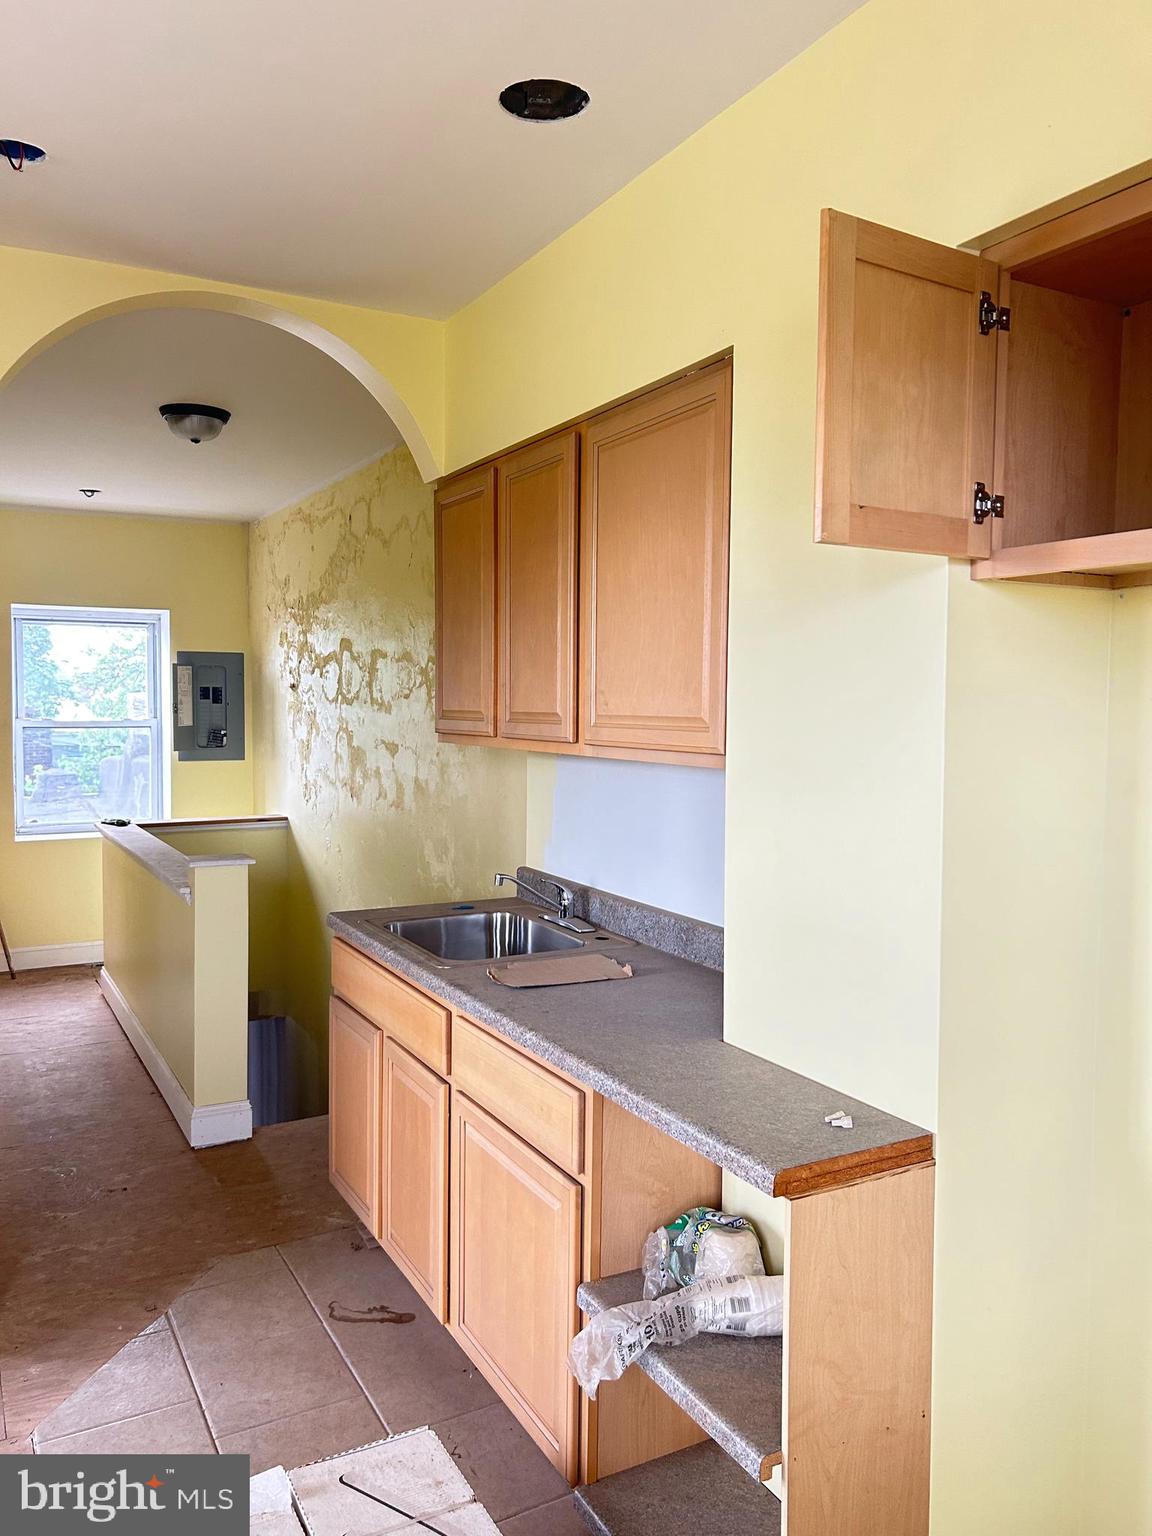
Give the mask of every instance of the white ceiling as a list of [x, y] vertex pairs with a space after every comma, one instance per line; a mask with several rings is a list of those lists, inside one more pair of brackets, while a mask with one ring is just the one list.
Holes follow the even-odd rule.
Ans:
[[[19, 137], [45, 147], [49, 160], [17, 177], [0, 164], [0, 241], [434, 316], [448, 315], [516, 266], [854, 10], [861, 0], [581, 0], [329, 0], [319, 5], [298, 0], [199, 0], [183, 6], [148, 0], [68, 0], [68, 4], [25, 5], [4, 27], [0, 57], [0, 137]], [[521, 77], [569, 78], [589, 90], [592, 103], [580, 117], [561, 124], [519, 123], [498, 107], [498, 91]]]
[[[71, 334], [29, 362], [4, 389], [0, 414], [0, 505], [26, 505], [250, 520], [294, 502], [397, 444], [400, 436], [377, 402], [342, 366], [306, 342], [263, 322], [205, 310], [156, 309], [109, 317]], [[178, 401], [219, 405], [234, 413], [218, 440], [196, 446], [173, 435], [158, 412], [159, 405]], [[90, 501], [79, 494], [80, 487], [98, 488], [102, 493]]]

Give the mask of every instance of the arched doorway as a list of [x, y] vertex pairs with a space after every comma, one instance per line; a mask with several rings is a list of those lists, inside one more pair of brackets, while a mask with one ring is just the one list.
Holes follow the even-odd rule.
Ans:
[[78, 314], [45, 334], [0, 375], [0, 392], [32, 360], [81, 328], [111, 317], [149, 309], [172, 308], [209, 310], [248, 318], [282, 329], [324, 353], [348, 371], [373, 396], [397, 428], [425, 481], [434, 480], [440, 471], [430, 445], [413, 412], [390, 379], [343, 338], [301, 313], [226, 290], [191, 289], [145, 293], [121, 298]]

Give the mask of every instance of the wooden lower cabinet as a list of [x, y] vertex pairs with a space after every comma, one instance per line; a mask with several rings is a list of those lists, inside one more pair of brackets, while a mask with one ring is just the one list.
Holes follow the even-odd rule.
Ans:
[[579, 1458], [578, 1392], [565, 1364], [569, 1343], [579, 1324], [575, 1296], [581, 1269], [582, 1190], [579, 1184], [458, 1092], [453, 1101], [451, 1188], [451, 1330], [561, 1474], [575, 1483]]
[[606, 1387], [598, 1403], [582, 1402], [565, 1363], [570, 1342], [582, 1323], [575, 1297], [580, 1281], [635, 1268], [647, 1232], [696, 1204], [717, 1205], [721, 1196], [720, 1172], [712, 1163], [474, 1021], [448, 1012], [435, 998], [339, 940], [334, 945], [330, 1045], [330, 1165], [333, 1184], [560, 1472], [572, 1483], [626, 1468], [700, 1440], [701, 1432], [643, 1375]]
[[447, 1214], [449, 1085], [392, 1039], [386, 1037], [383, 1054], [383, 1143], [380, 1241], [440, 1322], [447, 1322]]
[[329, 1046], [330, 1106], [330, 1180], [348, 1204], [374, 1234], [380, 1233], [380, 1132], [381, 1072], [385, 1039], [381, 1030], [337, 998], [332, 998], [330, 1010]]

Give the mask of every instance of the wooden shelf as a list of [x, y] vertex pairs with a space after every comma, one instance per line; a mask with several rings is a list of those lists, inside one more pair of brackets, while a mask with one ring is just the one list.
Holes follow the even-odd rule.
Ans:
[[669, 1530], [690, 1529], [692, 1536], [780, 1536], [782, 1507], [776, 1496], [745, 1478], [717, 1446], [706, 1442], [576, 1489], [574, 1495], [577, 1508], [590, 1529], [599, 1536], [665, 1536]]
[[[676, 1347], [652, 1346], [634, 1363], [703, 1429], [730, 1458], [757, 1482], [766, 1481], [782, 1459], [782, 1342], [781, 1338], [747, 1339], [723, 1335], [702, 1335]], [[641, 1272], [633, 1271], [580, 1286], [577, 1302], [589, 1316], [641, 1297], [643, 1286]]]
[[1041, 579], [1062, 575], [1099, 577], [1092, 585], [1127, 586], [1152, 584], [1152, 529], [1139, 529], [1094, 536], [1001, 548], [988, 559], [976, 561], [972, 569], [973, 579]]

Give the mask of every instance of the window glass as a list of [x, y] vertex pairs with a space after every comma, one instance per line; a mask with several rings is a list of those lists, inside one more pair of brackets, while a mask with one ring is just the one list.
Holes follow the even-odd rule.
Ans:
[[23, 621], [23, 718], [43, 720], [96, 720], [147, 719], [154, 713], [149, 658], [150, 625]]
[[102, 818], [121, 817], [132, 821], [155, 817], [151, 734], [149, 729], [109, 727], [70, 728], [60, 727], [26, 727], [22, 733], [22, 756], [18, 774], [18, 823], [30, 830], [43, 826], [83, 828]]
[[101, 819], [149, 820], [164, 815], [167, 759], [160, 705], [160, 680], [168, 659], [160, 654], [166, 616], [160, 613], [137, 614], [111, 610], [41, 608], [17, 605], [13, 609], [15, 806], [17, 834], [30, 835], [84, 831]]

